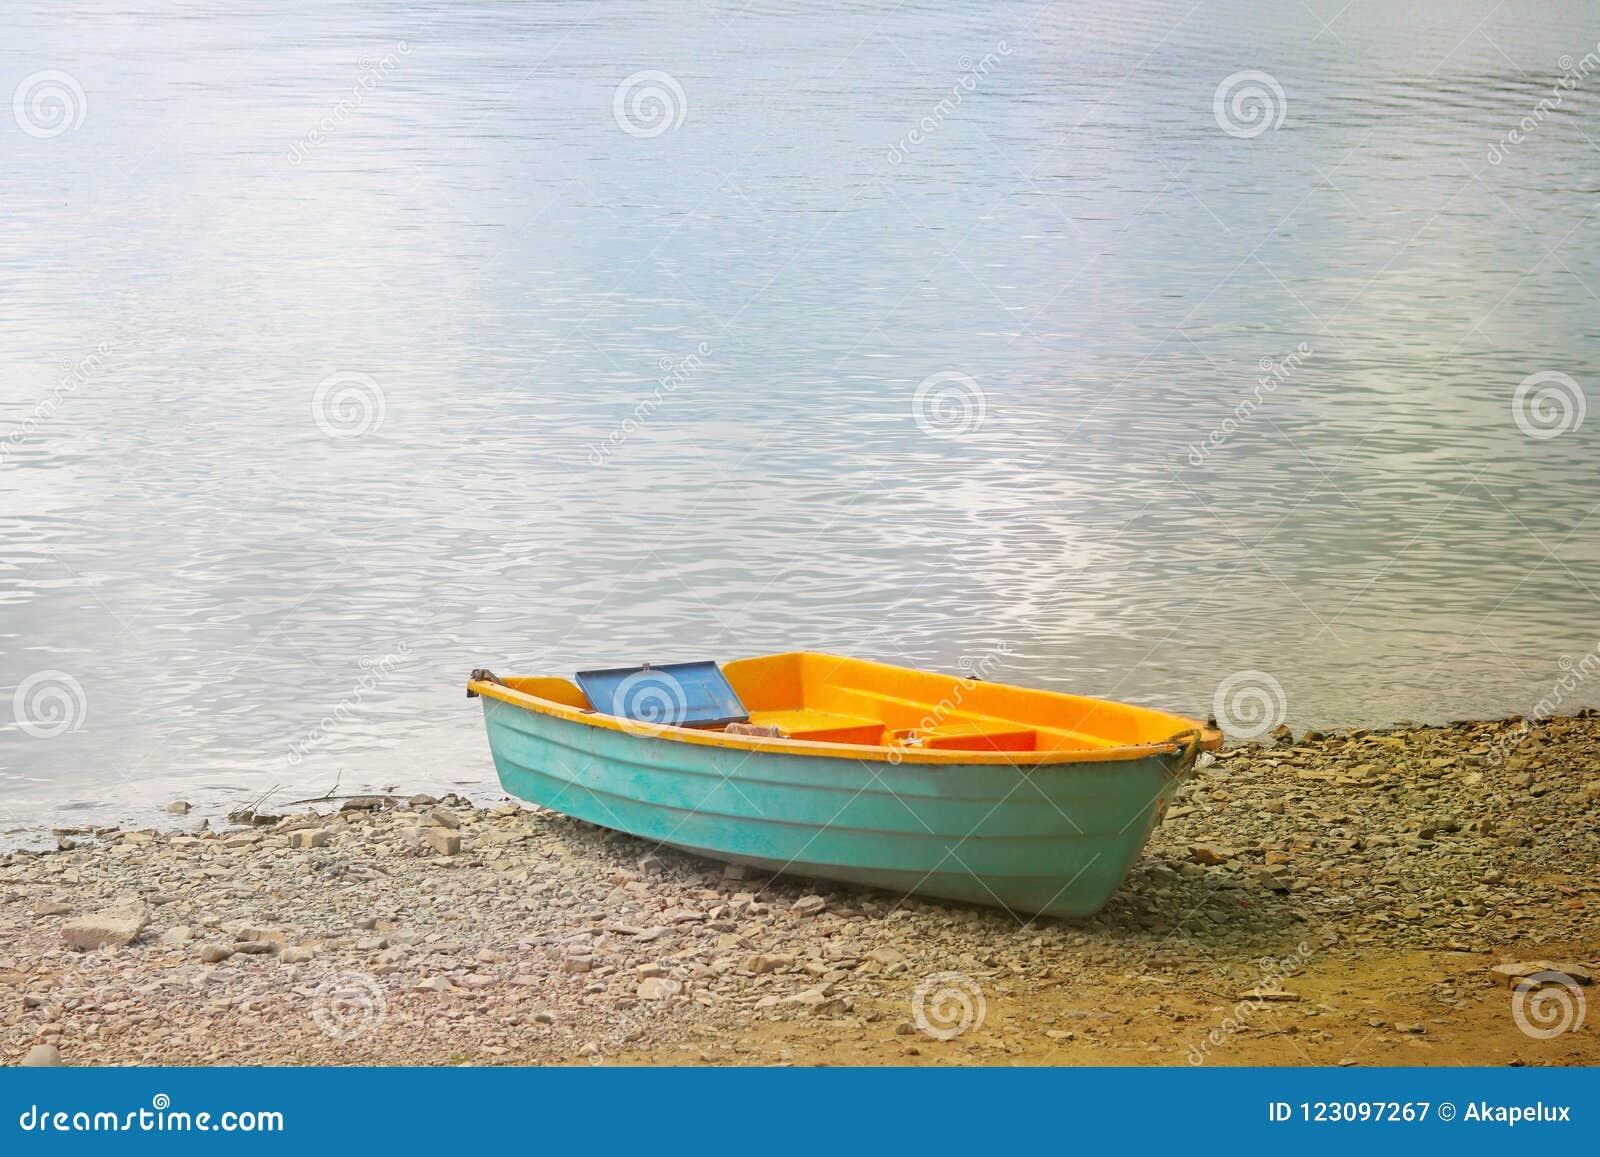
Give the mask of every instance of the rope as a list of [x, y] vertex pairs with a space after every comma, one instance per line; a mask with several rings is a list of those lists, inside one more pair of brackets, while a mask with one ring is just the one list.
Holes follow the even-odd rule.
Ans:
[[504, 686], [510, 686], [488, 669], [473, 669], [469, 675], [469, 684], [466, 694], [469, 699], [478, 697], [479, 693], [473, 690], [470, 685], [473, 682], [488, 682]]

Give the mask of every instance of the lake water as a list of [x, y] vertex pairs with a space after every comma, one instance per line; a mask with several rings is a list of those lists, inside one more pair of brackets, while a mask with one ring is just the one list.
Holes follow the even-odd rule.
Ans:
[[[1304, 727], [1528, 712], [1600, 638], [1600, 11], [1592, 2], [1197, 4], [843, 4], [824, 17], [779, 6], [339, 3], [299, 10], [208, 0], [179, 5], [9, 4], [0, 24], [0, 827], [145, 819], [175, 796], [219, 808], [279, 785], [279, 801], [333, 786], [495, 787], [467, 670], [526, 673], [808, 647], [947, 670], [988, 655], [995, 678], [1208, 713], [1219, 689]], [[1568, 680], [1561, 710], [1600, 702], [1600, 685]]]

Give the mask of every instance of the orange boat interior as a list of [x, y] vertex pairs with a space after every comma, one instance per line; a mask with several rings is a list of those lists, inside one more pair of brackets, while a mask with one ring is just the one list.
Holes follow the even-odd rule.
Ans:
[[[731, 661], [721, 668], [749, 713], [749, 725], [779, 738], [807, 742], [922, 750], [1042, 754], [1117, 748], [1164, 742], [1197, 725], [1167, 713], [1126, 704], [992, 683], [970, 675], [932, 673], [818, 653], [796, 652]], [[578, 685], [562, 678], [507, 678], [504, 685], [523, 694], [584, 711], [592, 708]], [[1206, 732], [1206, 747], [1220, 744], [1220, 733]], [[729, 736], [750, 733], [735, 726]]]

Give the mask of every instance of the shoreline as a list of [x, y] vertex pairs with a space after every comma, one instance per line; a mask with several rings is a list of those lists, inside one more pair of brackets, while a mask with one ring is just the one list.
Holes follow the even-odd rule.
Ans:
[[[65, 1064], [1600, 1064], [1600, 1010], [1580, 1019], [1600, 957], [1600, 717], [1582, 715], [1333, 732], [1229, 747], [1187, 782], [1109, 906], [1093, 918], [1064, 922], [731, 868], [515, 803], [478, 807], [460, 796], [341, 800], [260, 825], [201, 831], [104, 830], [96, 841], [0, 855], [0, 986], [8, 992], [0, 1062], [58, 1055]], [[1545, 1039], [1523, 1029], [1564, 995], [1575, 1012], [1567, 1029]], [[1552, 965], [1571, 981], [1517, 992], [1511, 965]]]

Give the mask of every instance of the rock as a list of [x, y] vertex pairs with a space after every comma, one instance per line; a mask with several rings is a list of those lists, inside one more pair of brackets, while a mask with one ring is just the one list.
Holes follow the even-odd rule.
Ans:
[[414, 808], [431, 807], [439, 802], [437, 798], [426, 794], [419, 794], [411, 796], [407, 800], [408, 806]]
[[171, 946], [180, 946], [192, 940], [194, 936], [193, 928], [186, 925], [178, 925], [166, 930], [160, 937], [162, 943]]
[[669, 970], [663, 965], [656, 963], [638, 965], [635, 970], [635, 975], [642, 979], [666, 977]]
[[1529, 977], [1542, 973], [1553, 973], [1565, 975], [1580, 986], [1592, 985], [1594, 978], [1593, 972], [1586, 966], [1575, 962], [1524, 961], [1502, 963], [1491, 968], [1490, 973], [1498, 982], [1506, 987], [1513, 987]]
[[58, 1048], [52, 1044], [38, 1044], [31, 1047], [20, 1062], [20, 1067], [62, 1067], [64, 1063]]
[[562, 972], [569, 974], [579, 974], [588, 973], [593, 967], [593, 957], [589, 955], [575, 955], [566, 957], [562, 960]]
[[914, 1035], [917, 1031], [916, 1027], [911, 1021], [902, 1021], [896, 1025], [894, 1032], [898, 1035]]
[[748, 971], [759, 974], [769, 973], [793, 966], [795, 959], [792, 955], [780, 954], [754, 954], [744, 958], [743, 967]]
[[426, 814], [428, 819], [434, 824], [440, 827], [451, 830], [459, 829], [461, 825], [458, 817], [451, 811], [441, 808], [434, 808]]
[[1399, 1033], [1420, 1035], [1426, 1033], [1426, 1026], [1420, 1023], [1414, 1023], [1402, 1022], [1396, 1021], [1393, 1026], [1394, 1030]]
[[1294, 737], [1292, 729], [1285, 724], [1281, 724], [1271, 730], [1268, 734], [1275, 742], [1281, 745], [1288, 745], [1293, 743]]
[[901, 962], [905, 959], [904, 954], [898, 950], [891, 947], [882, 947], [873, 949], [866, 953], [866, 958], [880, 964], [888, 965]]
[[669, 978], [659, 977], [653, 977], [641, 981], [638, 986], [636, 995], [639, 999], [652, 1001], [668, 999], [679, 994], [682, 990], [681, 982]]
[[434, 828], [429, 831], [426, 838], [429, 846], [440, 856], [454, 856], [461, 851], [462, 844], [461, 837], [448, 829]]
[[181, 800], [177, 800], [169, 803], [166, 808], [167, 813], [182, 815], [190, 813], [191, 808], [191, 803]]
[[258, 940], [237, 940], [232, 943], [231, 948], [235, 953], [249, 955], [263, 955], [270, 954], [278, 950], [278, 944], [272, 941]]
[[435, 976], [418, 981], [414, 988], [421, 991], [430, 991], [440, 993], [450, 992], [452, 986], [446, 978], [439, 976]]
[[71, 911], [70, 906], [64, 903], [40, 900], [36, 902], [33, 907], [34, 914], [38, 916], [49, 916], [64, 915]]
[[790, 909], [791, 913], [801, 916], [807, 916], [819, 914], [826, 908], [827, 902], [826, 898], [815, 894], [802, 896], [794, 902]]
[[201, 947], [199, 955], [202, 961], [209, 964], [219, 963], [231, 957], [234, 953], [232, 949], [226, 946], [218, 944], [207, 944]]
[[1233, 858], [1236, 853], [1212, 844], [1195, 844], [1190, 846], [1190, 855], [1194, 862], [1204, 865], [1220, 865]]
[[1261, 1002], [1298, 1002], [1301, 998], [1298, 993], [1286, 990], [1273, 988], [1264, 988], [1258, 986], [1240, 994], [1236, 999], [1241, 1001], [1250, 1000]]
[[68, 946], [85, 951], [106, 947], [121, 947], [132, 943], [148, 924], [148, 917], [142, 909], [132, 910], [109, 910], [67, 921], [62, 927], [62, 934]]
[[344, 812], [357, 811], [371, 811], [380, 810], [386, 807], [388, 802], [383, 796], [358, 796], [345, 801], [342, 805], [340, 810]]
[[290, 833], [290, 847], [297, 849], [308, 849], [326, 847], [331, 843], [331, 833], [321, 829], [304, 829]]
[[316, 948], [308, 946], [296, 946], [282, 949], [278, 955], [279, 962], [285, 964], [297, 964], [311, 961], [316, 956]]

